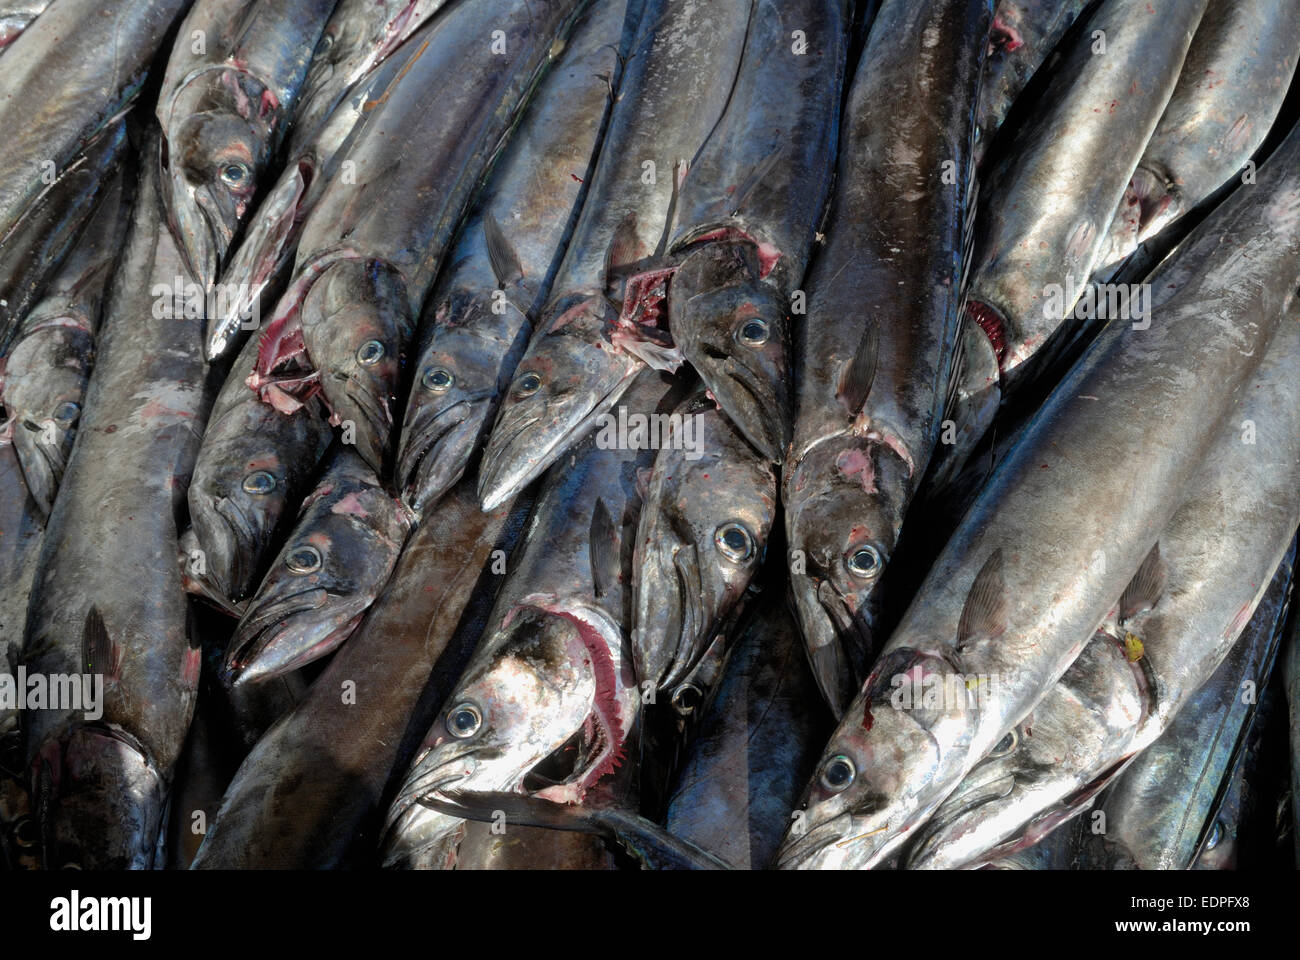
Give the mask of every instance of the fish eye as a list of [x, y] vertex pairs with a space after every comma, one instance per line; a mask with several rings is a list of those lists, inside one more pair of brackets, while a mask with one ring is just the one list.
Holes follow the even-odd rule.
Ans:
[[674, 710], [681, 716], [688, 716], [697, 708], [703, 697], [703, 692], [695, 683], [685, 682], [674, 688], [670, 703]]
[[429, 367], [425, 370], [421, 379], [421, 384], [425, 390], [435, 393], [444, 393], [453, 386], [455, 379], [452, 373], [444, 368]]
[[823, 766], [819, 778], [821, 785], [830, 792], [837, 793], [842, 791], [851, 785], [856, 775], [856, 769], [853, 763], [846, 755], [836, 755], [828, 760]]
[[322, 55], [328, 53], [333, 47], [335, 43], [335, 39], [334, 35], [327, 32], [322, 35], [318, 47], [317, 55]]
[[482, 715], [477, 706], [469, 702], [463, 702], [448, 712], [446, 719], [446, 726], [449, 733], [456, 738], [463, 739], [473, 736], [480, 728], [482, 721]]
[[857, 549], [848, 557], [847, 566], [850, 573], [861, 579], [871, 579], [877, 576], [881, 570], [882, 564], [879, 552], [873, 546], [867, 545]]
[[517, 384], [516, 391], [521, 396], [528, 396], [537, 392], [541, 385], [541, 379], [539, 375], [535, 373], [527, 373], [520, 378]]
[[245, 164], [238, 162], [229, 162], [222, 166], [220, 172], [221, 179], [230, 186], [243, 187], [250, 174], [249, 168]]
[[22, 817], [15, 823], [12, 833], [16, 845], [21, 849], [27, 849], [35, 846], [36, 834], [34, 825], [30, 817]]
[[372, 365], [376, 363], [384, 356], [385, 350], [383, 343], [375, 339], [364, 342], [356, 352], [356, 359], [359, 364], [366, 365]]
[[79, 414], [80, 408], [76, 402], [72, 401], [65, 401], [56, 408], [53, 414], [53, 419], [62, 423], [67, 424], [75, 421]]
[[1010, 754], [1017, 748], [1019, 741], [1018, 730], [1012, 729], [988, 754], [988, 758], [997, 758], [1004, 757]]
[[742, 562], [747, 560], [753, 555], [754, 549], [753, 539], [749, 532], [739, 523], [731, 522], [718, 527], [715, 533], [715, 545], [727, 558], [736, 562]]
[[1209, 836], [1206, 841], [1204, 849], [1208, 851], [1216, 848], [1222, 841], [1225, 828], [1222, 820], [1216, 819]]
[[256, 471], [245, 477], [242, 483], [243, 490], [251, 494], [260, 495], [268, 494], [276, 487], [276, 481], [273, 475], [266, 471]]
[[319, 569], [322, 564], [322, 556], [316, 547], [309, 545], [303, 545], [292, 550], [286, 559], [286, 566], [292, 573], [301, 575], [311, 573]]
[[760, 319], [750, 319], [743, 324], [739, 331], [739, 340], [747, 345], [756, 346], [761, 345], [768, 340], [770, 333], [768, 324]]

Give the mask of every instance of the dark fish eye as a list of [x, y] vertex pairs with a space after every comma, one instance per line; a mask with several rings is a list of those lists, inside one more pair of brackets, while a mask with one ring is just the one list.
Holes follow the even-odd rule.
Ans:
[[680, 716], [688, 716], [697, 708], [703, 697], [703, 692], [695, 683], [684, 682], [674, 689], [671, 699], [671, 706]]
[[847, 566], [850, 573], [859, 578], [870, 579], [878, 575], [882, 566], [880, 555], [874, 547], [868, 545], [859, 548], [850, 555], [847, 561]]
[[539, 375], [535, 373], [527, 373], [520, 378], [517, 384], [517, 393], [521, 396], [527, 396], [536, 392], [541, 387], [541, 379]]
[[53, 419], [62, 423], [71, 423], [79, 416], [80, 408], [76, 402], [70, 401], [65, 401], [56, 408], [53, 414]]
[[1216, 819], [1209, 836], [1206, 841], [1204, 849], [1208, 851], [1216, 848], [1222, 840], [1225, 829], [1223, 822]]
[[304, 545], [294, 549], [288, 556], [286, 560], [286, 566], [292, 573], [301, 575], [311, 573], [319, 569], [322, 564], [322, 557], [318, 549], [310, 545]]
[[222, 166], [220, 174], [223, 181], [232, 186], [243, 186], [249, 175], [249, 169], [245, 164], [237, 162], [231, 162]]
[[356, 354], [356, 358], [357, 362], [363, 365], [372, 365], [376, 363], [384, 356], [385, 350], [384, 345], [378, 340], [373, 339], [365, 342], [361, 345]]
[[327, 54], [332, 49], [335, 43], [335, 36], [329, 33], [326, 33], [322, 35], [318, 48], [317, 55]]
[[425, 370], [420, 381], [425, 390], [435, 393], [444, 393], [454, 384], [455, 379], [451, 372], [443, 368], [430, 367]]
[[754, 549], [753, 539], [749, 532], [739, 523], [731, 522], [720, 526], [715, 533], [715, 544], [723, 555], [736, 562], [742, 562], [747, 560], [753, 555]]
[[758, 319], [750, 319], [741, 326], [739, 333], [740, 340], [745, 344], [756, 346], [765, 343], [769, 337], [769, 326], [765, 321]]
[[1019, 741], [1018, 731], [1013, 729], [993, 748], [987, 756], [991, 758], [998, 758], [1006, 756], [1010, 754], [1017, 748]]
[[276, 485], [276, 481], [273, 475], [266, 471], [256, 471], [245, 477], [242, 483], [243, 490], [251, 494], [266, 495], [273, 491]]
[[446, 719], [446, 726], [449, 733], [456, 738], [464, 739], [473, 736], [480, 728], [482, 721], [482, 716], [477, 706], [469, 702], [463, 702], [448, 712]]
[[822, 786], [827, 790], [836, 793], [843, 791], [852, 783], [856, 775], [856, 769], [853, 763], [847, 756], [838, 755], [829, 759], [823, 766], [819, 779]]

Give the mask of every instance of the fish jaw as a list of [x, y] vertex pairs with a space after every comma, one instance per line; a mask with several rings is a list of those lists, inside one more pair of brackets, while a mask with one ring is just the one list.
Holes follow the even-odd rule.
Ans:
[[188, 79], [159, 111], [164, 137], [165, 188], [169, 191], [169, 210], [192, 271], [201, 288], [206, 290], [216, 281], [231, 244], [257, 190], [257, 179], [266, 163], [274, 134], [283, 114], [273, 93], [260, 81], [236, 67], [201, 70]]
[[[550, 467], [566, 450], [588, 433], [631, 384], [645, 364], [637, 358], [613, 347], [602, 333], [556, 333], [559, 328], [573, 324], [588, 327], [616, 321], [612, 308], [602, 297], [581, 302], [560, 316], [540, 342], [532, 345], [515, 372], [487, 444], [480, 469], [478, 491], [481, 508], [487, 512], [507, 501]], [[540, 382], [536, 390], [527, 390], [533, 376]]]
[[45, 850], [46, 869], [76, 868], [98, 870], [151, 869], [165, 806], [166, 788], [162, 777], [142, 745], [122, 729], [107, 724], [78, 725], [57, 741], [47, 741], [33, 761], [33, 794]]
[[66, 451], [71, 447], [71, 433], [54, 425], [54, 441], [50, 443], [45, 442], [45, 426], [25, 418], [13, 427], [12, 441], [28, 493], [38, 509], [42, 518], [48, 518], [66, 466]]
[[330, 267], [317, 280], [303, 302], [301, 314], [303, 343], [314, 368], [320, 373], [320, 384], [334, 424], [353, 425], [356, 451], [378, 473], [384, 473], [393, 427], [393, 403], [398, 390], [402, 359], [413, 335], [415, 322], [402, 276], [396, 269], [379, 260], [342, 259]]
[[633, 650], [638, 676], [662, 689], [670, 685], [672, 677], [686, 672], [702, 650], [702, 636], [707, 626], [702, 608], [704, 601], [699, 558], [695, 545], [674, 534], [669, 524], [660, 519], [642, 525], [643, 534], [638, 537], [634, 568], [640, 573], [635, 580]]
[[257, 683], [288, 673], [316, 660], [334, 650], [352, 634], [373, 599], [369, 596], [335, 596], [320, 587], [263, 603], [251, 602], [230, 643], [225, 660], [225, 674], [232, 684]]
[[873, 626], [879, 606], [878, 589], [895, 546], [902, 519], [902, 505], [895, 491], [906, 490], [911, 481], [910, 468], [889, 444], [845, 434], [819, 443], [794, 466], [786, 482], [785, 499], [790, 578], [795, 605], [818, 686], [837, 717], [856, 693], [873, 651]]
[[708, 243], [689, 253], [672, 278], [670, 293], [670, 327], [675, 343], [700, 376], [721, 408], [754, 448], [774, 463], [781, 463], [791, 439], [793, 412], [788, 384], [790, 380], [789, 322], [776, 289], [759, 279], [761, 269], [757, 252], [751, 244]]

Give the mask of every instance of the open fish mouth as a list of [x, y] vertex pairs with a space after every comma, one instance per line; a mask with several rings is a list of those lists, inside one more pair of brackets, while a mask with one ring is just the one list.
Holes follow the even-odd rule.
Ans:
[[353, 630], [364, 612], [364, 605], [357, 611], [358, 602], [349, 603], [319, 586], [286, 596], [261, 606], [250, 606], [231, 640], [225, 660], [225, 672], [233, 684], [260, 681], [289, 672], [315, 660], [337, 647]]
[[460, 478], [486, 423], [490, 410], [491, 390], [456, 401], [427, 417], [428, 406], [420, 408], [415, 417], [423, 423], [414, 433], [404, 433], [398, 454], [396, 476], [406, 501], [414, 510], [421, 511], [439, 500]]
[[860, 678], [858, 674], [869, 659], [872, 643], [870, 626], [863, 615], [856, 615], [850, 609], [847, 601], [830, 579], [809, 573], [797, 574], [791, 573], [791, 583], [795, 606], [805, 640], [810, 665], [821, 693], [837, 717], [841, 717], [858, 692]]
[[66, 467], [66, 459], [62, 443], [48, 444], [42, 441], [42, 426], [29, 420], [24, 420], [14, 425], [12, 441], [28, 492], [43, 518], [48, 518]]
[[173, 211], [179, 236], [188, 264], [201, 289], [206, 290], [216, 282], [221, 263], [228, 251], [233, 237], [234, 227], [226, 223], [208, 187], [191, 185], [180, 171], [173, 171], [170, 175], [173, 192]]
[[637, 675], [642, 679], [654, 682], [659, 689], [668, 689], [689, 673], [702, 653], [709, 619], [702, 607], [703, 595], [698, 550], [694, 544], [666, 536], [661, 530], [650, 532], [651, 542], [635, 583], [636, 596], [636, 627], [633, 647], [637, 662]]
[[755, 449], [773, 463], [780, 464], [789, 445], [792, 433], [792, 410], [790, 402], [761, 369], [756, 370], [746, 365], [736, 356], [707, 343], [683, 341], [681, 345], [682, 352], [691, 363], [725, 415]]
[[903, 861], [908, 869], [922, 869], [933, 866], [944, 868], [961, 864], [934, 863], [936, 857], [942, 859], [950, 844], [956, 844], [963, 835], [978, 825], [977, 815], [981, 809], [1008, 798], [1016, 788], [1016, 777], [1010, 773], [996, 775], [985, 781], [971, 784], [964, 792], [965, 796], [950, 796], [917, 830]]
[[264, 537], [257, 533], [252, 523], [235, 500], [225, 496], [209, 496], [200, 501], [206, 508], [193, 511], [192, 522], [199, 547], [205, 554], [206, 577], [211, 586], [225, 594], [228, 601], [238, 600], [247, 592], [253, 572], [254, 559], [259, 553]]
[[814, 869], [827, 852], [853, 835], [853, 814], [847, 810], [811, 828], [802, 835], [786, 841], [780, 848], [774, 865], [779, 869]]
[[378, 473], [382, 474], [391, 437], [392, 415], [388, 403], [375, 396], [366, 383], [353, 376], [340, 373], [331, 378], [323, 378], [321, 384], [332, 413], [333, 422], [352, 421], [355, 427], [355, 446], [358, 453]]

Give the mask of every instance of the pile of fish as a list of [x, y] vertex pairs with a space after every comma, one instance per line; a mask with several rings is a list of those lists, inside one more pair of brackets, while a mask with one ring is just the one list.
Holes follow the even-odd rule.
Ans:
[[1300, 508], [1300, 59], [1300, 0], [46, 0], [0, 8], [0, 815], [0, 863], [17, 868], [1253, 868], [1292, 864], [1300, 773], [1300, 620], [1290, 602]]

